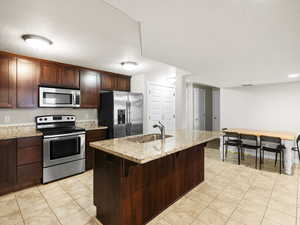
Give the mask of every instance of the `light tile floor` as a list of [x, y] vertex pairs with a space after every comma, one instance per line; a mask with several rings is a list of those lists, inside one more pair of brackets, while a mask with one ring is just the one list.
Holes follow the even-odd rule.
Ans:
[[[236, 154], [229, 154], [227, 161], [223, 162], [219, 160], [219, 152], [215, 149], [207, 148], [205, 155], [205, 181], [167, 209], [147, 225], [300, 225], [300, 201], [298, 204], [298, 196], [300, 196], [299, 181], [300, 167], [295, 167], [294, 176], [278, 175], [278, 168], [274, 168], [274, 161], [266, 160], [263, 170], [256, 170], [254, 158], [247, 156], [239, 167], [236, 162]], [[40, 185], [0, 197], [0, 225], [96, 225], [100, 224], [95, 217], [96, 209], [93, 203], [92, 170], [85, 173], [45, 185]]]

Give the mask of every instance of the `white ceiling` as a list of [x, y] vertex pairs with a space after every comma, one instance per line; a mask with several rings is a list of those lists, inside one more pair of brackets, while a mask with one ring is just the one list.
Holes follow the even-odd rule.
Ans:
[[[159, 70], [166, 71], [174, 71], [174, 67], [141, 57], [140, 38], [140, 31], [139, 24], [119, 10], [101, 0], [70, 0], [66, 1], [56, 0], [10, 0], [1, 3], [0, 12], [0, 50], [36, 57], [93, 68], [102, 69], [131, 75], [132, 73], [124, 70], [121, 66], [120, 62], [129, 60], [139, 62], [140, 65], [132, 74], [149, 73]], [[25, 44], [21, 37], [24, 34], [35, 34], [44, 36], [52, 40], [55, 43], [49, 48], [42, 51], [38, 51]]]
[[173, 0], [105, 0], [111, 4], [120, 9], [136, 20], [141, 22], [142, 34], [143, 56], [155, 59], [184, 69], [191, 72], [193, 78], [204, 84], [223, 87], [229, 87], [249, 83], [255, 84], [276, 83], [294, 81], [299, 79], [291, 80], [287, 79], [287, 74], [300, 73], [300, 0], [294, 0]]

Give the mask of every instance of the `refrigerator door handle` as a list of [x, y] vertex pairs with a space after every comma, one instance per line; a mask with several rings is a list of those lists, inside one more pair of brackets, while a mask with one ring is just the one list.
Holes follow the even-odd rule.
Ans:
[[132, 103], [128, 102], [128, 124], [131, 125], [131, 104]]

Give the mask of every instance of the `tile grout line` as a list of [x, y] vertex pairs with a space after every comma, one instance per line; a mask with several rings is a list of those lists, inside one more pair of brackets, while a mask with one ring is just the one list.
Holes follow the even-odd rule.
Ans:
[[42, 196], [46, 202], [49, 208], [54, 215], [57, 219], [57, 220], [59, 223], [59, 224], [63, 225], [59, 219], [56, 214], [53, 210], [45, 196], [43, 194], [38, 187], [37, 188], [39, 192]]
[[244, 198], [248, 192], [250, 188], [252, 185], [249, 185], [248, 190], [247, 188], [247, 192], [246, 190], [242, 198], [241, 197], [241, 201], [240, 199], [239, 202], [233, 211], [230, 215], [228, 219], [226, 220], [226, 224], [227, 224], [233, 215], [234, 213], [237, 209], [241, 202]]
[[23, 223], [24, 224], [25, 224], [25, 220], [23, 214], [21, 210], [21, 207], [20, 206], [16, 195], [14, 191], [14, 193], [15, 199], [19, 209], [19, 212], [21, 216]]
[[[86, 212], [89, 217], [96, 218], [95, 216], [91, 216], [87, 210], [85, 208], [81, 207], [81, 206], [71, 194], [65, 190], [63, 186], [59, 183], [58, 184], [67, 194], [67, 196], [68, 194], [70, 198], [71, 196], [72, 201], [77, 205], [81, 208], [80, 209], [84, 210], [84, 212]], [[81, 184], [83, 182], [79, 181], [79, 178], [78, 180]], [[98, 222], [98, 219], [97, 220]]]
[[[268, 205], [271, 199], [272, 194], [274, 189], [275, 183], [276, 182], [274, 182], [271, 192], [271, 194], [269, 198], [268, 203], [265, 210], [264, 214], [261, 220], [260, 225], [262, 225], [265, 214], [268, 208]], [[245, 195], [246, 195], [250, 188], [251, 187], [254, 185], [250, 185], [250, 186], [246, 192], [245, 193], [242, 199], [243, 199]], [[239, 207], [236, 207], [236, 208], [230, 216], [229, 219], [231, 218], [233, 214], [237, 209]], [[276, 179], [278, 179], [278, 176], [276, 176]], [[240, 200], [239, 203], [240, 205], [240, 202], [243, 200]], [[225, 222], [228, 223], [228, 220]]]

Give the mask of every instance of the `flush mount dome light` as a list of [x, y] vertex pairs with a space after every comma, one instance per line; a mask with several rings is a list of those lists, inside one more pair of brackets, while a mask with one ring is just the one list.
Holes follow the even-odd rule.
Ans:
[[299, 77], [299, 74], [290, 74], [289, 73], [288, 78], [295, 78]]
[[243, 84], [240, 86], [245, 87], [250, 87], [255, 85], [248, 83], [247, 84]]
[[53, 44], [54, 43], [50, 40], [44, 37], [38, 35], [26, 34], [24, 35], [22, 35], [22, 39], [29, 45], [35, 49], [44, 49]]
[[138, 63], [136, 62], [131, 61], [127, 61], [125, 62], [121, 62], [121, 66], [122, 65], [124, 69], [129, 70], [134, 70], [138, 65]]

